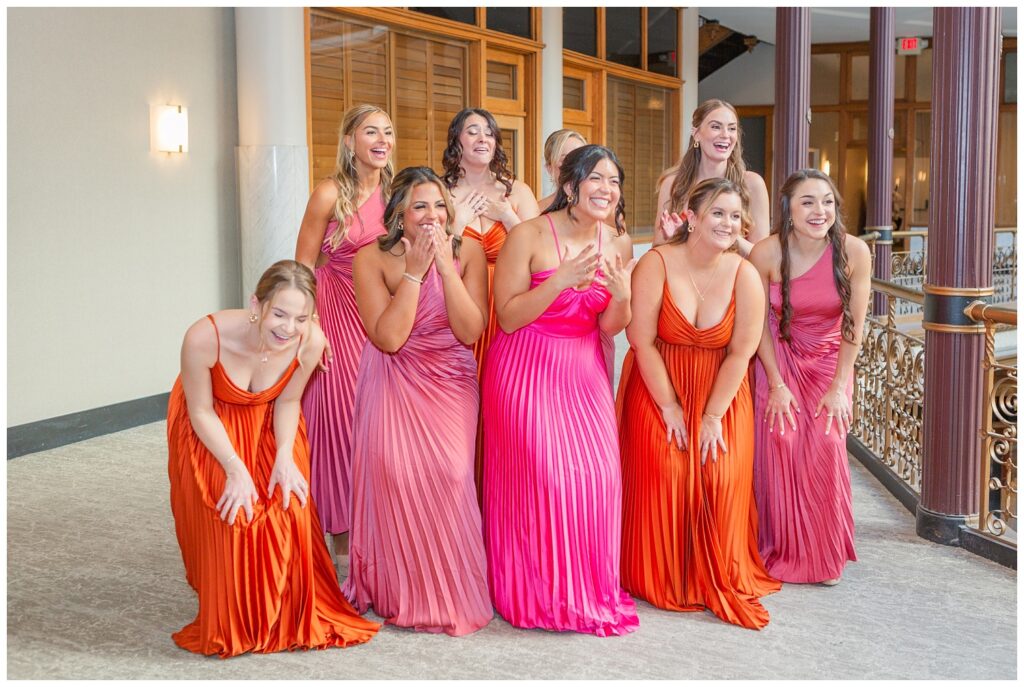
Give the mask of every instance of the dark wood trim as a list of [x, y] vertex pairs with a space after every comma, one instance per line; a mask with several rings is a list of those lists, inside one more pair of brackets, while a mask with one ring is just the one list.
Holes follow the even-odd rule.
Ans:
[[887, 466], [883, 464], [875, 454], [855, 437], [848, 435], [846, 443], [847, 451], [855, 458], [912, 514], [916, 514], [919, 501], [918, 495], [912, 490], [908, 484], [894, 474]]
[[966, 527], [961, 530], [960, 541], [960, 547], [974, 554], [985, 558], [1006, 567], [1017, 570], [1017, 548], [1003, 540], [975, 530], [971, 528]]
[[29, 454], [54, 448], [99, 436], [166, 419], [169, 392], [11, 427], [7, 431], [7, 460]]

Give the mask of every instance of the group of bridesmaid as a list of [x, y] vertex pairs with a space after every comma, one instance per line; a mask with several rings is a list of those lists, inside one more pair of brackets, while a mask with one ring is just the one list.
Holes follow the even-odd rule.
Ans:
[[[870, 290], [870, 251], [843, 227], [840, 196], [827, 174], [801, 169], [784, 181], [771, 234], [765, 181], [744, 167], [737, 114], [730, 104], [713, 99], [696, 109], [687, 153], [659, 182], [654, 247], [636, 262], [624, 222], [623, 171], [613, 151], [565, 129], [551, 135], [543, 154], [556, 191], [541, 201], [510, 172], [498, 124], [485, 109], [464, 109], [451, 121], [441, 175], [424, 166], [393, 172], [394, 126], [386, 112], [366, 104], [348, 111], [341, 125], [336, 170], [314, 189], [300, 227], [295, 260], [281, 260], [264, 273], [247, 308], [210, 314], [188, 328], [168, 412], [171, 503], [188, 582], [199, 595], [199, 615], [173, 639], [191, 652], [222, 655], [357, 644], [369, 640], [380, 626], [360, 616], [371, 608], [390, 625], [460, 636], [482, 628], [496, 611], [515, 627], [622, 636], [639, 628], [633, 596], [670, 611], [708, 610], [729, 623], [761, 629], [770, 618], [758, 599], [779, 589], [781, 582], [836, 584], [855, 553], [845, 434], [851, 424], [851, 382]], [[617, 392], [613, 389], [614, 335], [625, 329], [630, 344]]]

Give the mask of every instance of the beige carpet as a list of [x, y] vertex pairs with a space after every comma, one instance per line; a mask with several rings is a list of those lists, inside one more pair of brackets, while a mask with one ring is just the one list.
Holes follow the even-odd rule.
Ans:
[[305, 653], [244, 656], [228, 660], [196, 656], [175, 647], [169, 635], [194, 618], [197, 601], [185, 581], [168, 505], [164, 426], [162, 422], [8, 461], [8, 678], [171, 678], [358, 679], [499, 678], [1016, 678], [1016, 573], [963, 551], [931, 544], [914, 536], [913, 518], [854, 461], [854, 499], [859, 563], [851, 564], [839, 587], [789, 585], [764, 601], [773, 619], [761, 633], [732, 627], [705, 613], [675, 614], [639, 604], [641, 628], [630, 637], [608, 638], [518, 630], [498, 618], [478, 633], [460, 639], [387, 628], [365, 646]]

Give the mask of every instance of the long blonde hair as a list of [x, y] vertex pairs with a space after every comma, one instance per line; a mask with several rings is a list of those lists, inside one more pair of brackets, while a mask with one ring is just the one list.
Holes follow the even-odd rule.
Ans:
[[[696, 183], [702, 154], [699, 144], [696, 148], [694, 134], [711, 112], [721, 108], [729, 110], [737, 119], [737, 141], [729, 158], [726, 163], [726, 171], [724, 177], [738, 186], [741, 190], [741, 196], [745, 202], [749, 200], [744, 181], [746, 169], [742, 153], [742, 131], [740, 127], [738, 114], [731, 104], [719, 99], [709, 99], [700, 104], [694, 111], [692, 119], [692, 130], [687, 148], [677, 165], [667, 170], [661, 175], [655, 188], [658, 189], [666, 178], [675, 175], [669, 198], [669, 211], [680, 212], [686, 207], [686, 196]], [[659, 213], [664, 208], [658, 208]]]
[[[548, 169], [549, 174], [554, 171], [554, 166], [563, 147], [570, 138], [576, 138], [583, 145], [587, 145], [587, 141], [579, 132], [569, 129], [559, 129], [548, 136], [545, 142], [543, 152], [545, 163]], [[557, 183], [557, 179], [552, 179], [552, 181]]]
[[[329, 244], [333, 251], [337, 249], [347, 234], [353, 218], [359, 219], [356, 201], [359, 190], [359, 181], [354, 152], [345, 142], [345, 137], [353, 135], [360, 124], [370, 115], [380, 113], [387, 117], [393, 129], [393, 124], [387, 112], [380, 108], [369, 104], [363, 104], [350, 108], [344, 115], [339, 132], [335, 169], [328, 178], [334, 181], [338, 189], [338, 198], [336, 202], [334, 215], [339, 225], [329, 237]], [[391, 182], [394, 175], [393, 158], [389, 158], [388, 162], [381, 171], [381, 187], [385, 204], [389, 198]]]

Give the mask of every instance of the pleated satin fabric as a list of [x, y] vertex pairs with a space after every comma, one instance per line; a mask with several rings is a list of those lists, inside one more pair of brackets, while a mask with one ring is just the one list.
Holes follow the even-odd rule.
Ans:
[[683, 410], [688, 436], [687, 450], [666, 442], [666, 429], [662, 415], [644, 382], [632, 351], [627, 353], [620, 384], [619, 399], [623, 481], [623, 525], [622, 584], [631, 594], [660, 608], [676, 611], [699, 611], [707, 609], [726, 622], [757, 630], [767, 625], [770, 616], [757, 598], [777, 591], [781, 585], [766, 573], [757, 548], [757, 515], [753, 491], [753, 406], [746, 375], [722, 422], [726, 453], [701, 465], [699, 447], [701, 418], [732, 336], [735, 319], [735, 292], [721, 323], [699, 330], [675, 306], [666, 280], [655, 342]]
[[[609, 292], [595, 283], [585, 290], [565, 289], [537, 320], [509, 335], [499, 329], [490, 350], [483, 383], [485, 447], [484, 480], [485, 538], [492, 598], [496, 610], [515, 627], [581, 632], [602, 636], [627, 634], [637, 629], [639, 623], [634, 603], [620, 585], [621, 490], [619, 452], [612, 395], [598, 333], [597, 318], [610, 302]], [[551, 276], [552, 269], [532, 276], [532, 288]]]
[[[816, 419], [813, 413], [835, 375], [841, 339], [842, 305], [834, 284], [831, 245], [814, 266], [804, 274], [791, 280], [790, 296], [793, 310], [790, 342], [783, 341], [778, 333], [782, 305], [781, 284], [770, 283], [769, 325], [779, 371], [802, 412], [795, 414], [797, 431], [787, 428], [783, 435], [776, 426], [773, 433], [763, 421], [770, 386], [760, 361], [756, 367], [755, 424], [756, 430], [755, 491], [760, 520], [759, 547], [769, 574], [785, 582], [811, 583], [840, 577], [847, 561], [856, 561], [849, 469], [845, 439], [833, 424], [830, 434], [825, 435], [826, 411]], [[847, 394], [852, 400], [852, 378], [847, 385]]]
[[[323, 537], [316, 508], [310, 501], [304, 509], [294, 496], [284, 511], [279, 488], [271, 501], [266, 492], [277, 451], [273, 427], [274, 403], [298, 366], [295, 360], [275, 385], [256, 394], [235, 387], [218, 361], [211, 370], [214, 409], [255, 484], [259, 498], [251, 524], [241, 509], [232, 526], [221, 520], [215, 506], [224, 490], [225, 474], [215, 457], [208, 451], [191, 426], [180, 376], [175, 382], [170, 395], [167, 425], [169, 454], [170, 502], [187, 579], [198, 595], [199, 609], [194, 621], [172, 636], [177, 645], [196, 653], [229, 657], [248, 652], [267, 653], [284, 650], [349, 646], [370, 640], [380, 625], [359, 617], [341, 594]], [[292, 454], [296, 465], [305, 477], [309, 478], [309, 452], [304, 423], [300, 420]]]
[[[508, 236], [507, 228], [500, 221], [496, 221], [483, 235], [472, 226], [465, 227], [463, 236], [478, 242], [483, 248], [487, 261], [488, 306], [489, 310], [488, 324], [480, 338], [473, 346], [473, 353], [477, 362], [478, 378], [482, 379], [485, 356], [498, 329], [497, 319], [494, 311], [493, 294], [493, 282], [494, 270], [497, 257]], [[481, 422], [477, 435], [475, 468], [474, 472], [478, 503], [482, 508], [483, 496], [483, 430]]]
[[427, 632], [442, 632], [456, 636], [470, 633], [486, 625], [494, 615], [487, 591], [486, 564], [473, 472], [479, 396], [475, 362], [471, 348], [459, 342], [450, 329], [441, 279], [433, 265], [422, 283], [412, 334], [397, 353], [386, 354], [369, 342], [361, 356], [356, 392], [353, 517], [350, 551], [350, 575], [342, 590], [363, 613], [371, 606], [390, 624]]
[[330, 247], [330, 238], [339, 225], [336, 220], [328, 224], [321, 250], [329, 259], [315, 270], [317, 285], [316, 303], [321, 325], [329, 341], [333, 356], [326, 370], [315, 370], [304, 392], [302, 406], [308, 429], [312, 455], [311, 494], [317, 504], [325, 531], [336, 534], [350, 530], [352, 431], [353, 404], [359, 357], [366, 342], [366, 336], [356, 308], [352, 267], [356, 252], [385, 233], [383, 224], [384, 200], [379, 187], [359, 208], [357, 218], [352, 221], [346, 237], [335, 250]]

